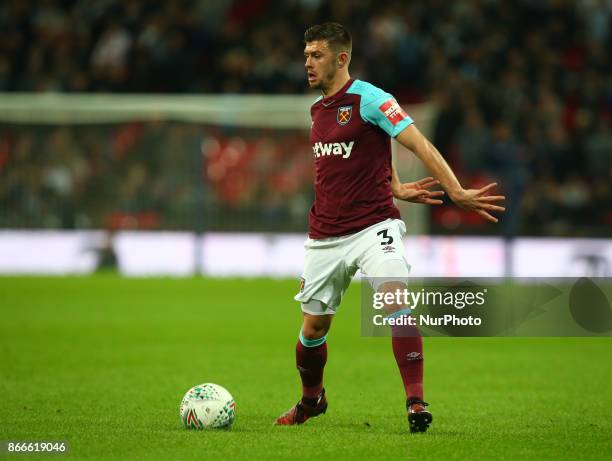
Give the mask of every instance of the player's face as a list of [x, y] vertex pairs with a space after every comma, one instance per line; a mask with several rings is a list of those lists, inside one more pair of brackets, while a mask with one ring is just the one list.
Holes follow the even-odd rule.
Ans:
[[309, 86], [314, 89], [320, 89], [324, 90], [330, 86], [336, 75], [337, 69], [337, 59], [336, 55], [329, 47], [326, 41], [322, 40], [307, 42], [304, 50], [305, 62], [305, 66], [307, 73]]

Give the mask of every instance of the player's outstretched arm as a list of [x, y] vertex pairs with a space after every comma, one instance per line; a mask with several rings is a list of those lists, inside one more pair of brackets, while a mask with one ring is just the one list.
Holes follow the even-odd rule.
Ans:
[[504, 212], [505, 208], [496, 204], [505, 200], [504, 196], [486, 194], [498, 184], [492, 183], [480, 189], [464, 189], [457, 179], [453, 171], [433, 144], [412, 124], [403, 130], [396, 138], [398, 142], [415, 153], [434, 177], [438, 179], [440, 184], [446, 191], [451, 199], [457, 206], [470, 211], [474, 211], [491, 222], [498, 222], [497, 218], [490, 214], [490, 212]]
[[392, 164], [392, 178], [391, 187], [394, 198], [410, 202], [431, 205], [438, 205], [443, 203], [443, 201], [435, 198], [444, 195], [444, 191], [439, 190], [433, 191], [427, 190], [440, 184], [440, 182], [432, 177], [427, 177], [415, 182], [401, 183], [395, 167]]

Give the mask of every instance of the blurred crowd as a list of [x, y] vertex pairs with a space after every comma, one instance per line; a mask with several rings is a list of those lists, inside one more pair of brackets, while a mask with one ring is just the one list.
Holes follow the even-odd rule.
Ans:
[[[302, 33], [308, 25], [331, 19], [345, 24], [353, 31], [352, 75], [388, 90], [403, 104], [433, 101], [438, 110], [431, 137], [468, 185], [498, 179], [510, 201], [504, 229], [508, 234], [579, 235], [604, 235], [612, 224], [612, 30], [612, 0], [474, 0], [411, 2], [399, 1], [229, 0], [148, 2], [144, 0], [8, 0], [0, 3], [0, 91], [55, 92], [253, 93], [285, 94], [306, 92], [302, 52]], [[27, 129], [0, 126], [0, 227], [16, 223], [6, 216], [31, 216], [27, 226], [95, 226], [110, 222], [120, 226], [122, 213], [145, 213], [146, 226], [181, 227], [181, 209], [203, 206], [212, 219], [247, 216], [253, 222], [292, 223], [301, 229], [311, 193], [309, 165], [284, 157], [277, 146], [288, 142], [269, 133], [223, 133], [200, 126], [136, 124], [110, 127]], [[432, 211], [432, 221], [438, 230], [461, 231], [462, 224], [479, 225], [465, 216], [449, 217], [445, 207]], [[307, 133], [287, 134], [298, 150], [307, 147]], [[204, 164], [193, 169], [198, 160], [203, 145], [207, 145]], [[59, 211], [40, 214], [37, 209], [53, 208], [56, 202]], [[95, 211], [115, 203], [115, 213]], [[238, 149], [234, 164], [223, 158]], [[138, 151], [137, 155], [116, 154], [120, 149]], [[59, 198], [50, 201], [45, 194], [50, 190]], [[50, 216], [48, 225], [40, 216]]]
[[211, 127], [188, 123], [158, 121], [103, 125], [67, 126], [0, 126], [0, 228], [126, 229], [263, 230], [293, 231], [304, 229], [306, 217], [312, 198], [312, 167], [307, 133], [292, 130], [274, 131]]

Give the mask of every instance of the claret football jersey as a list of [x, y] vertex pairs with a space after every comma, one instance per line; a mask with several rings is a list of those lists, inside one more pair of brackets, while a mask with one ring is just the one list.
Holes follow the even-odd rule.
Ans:
[[394, 204], [391, 189], [391, 138], [396, 136], [413, 122], [391, 95], [367, 82], [351, 79], [339, 92], [329, 97], [317, 99], [311, 107], [312, 126], [310, 135], [315, 167], [315, 199], [309, 213], [309, 237], [317, 239], [351, 234], [389, 218], [399, 218], [400, 214]]

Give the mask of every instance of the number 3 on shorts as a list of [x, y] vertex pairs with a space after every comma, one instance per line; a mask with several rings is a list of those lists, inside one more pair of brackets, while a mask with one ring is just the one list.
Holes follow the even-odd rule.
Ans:
[[375, 234], [380, 236], [384, 239], [381, 243], [382, 246], [392, 244], [394, 240], [392, 236], [388, 235], [388, 229], [385, 229], [380, 231]]

